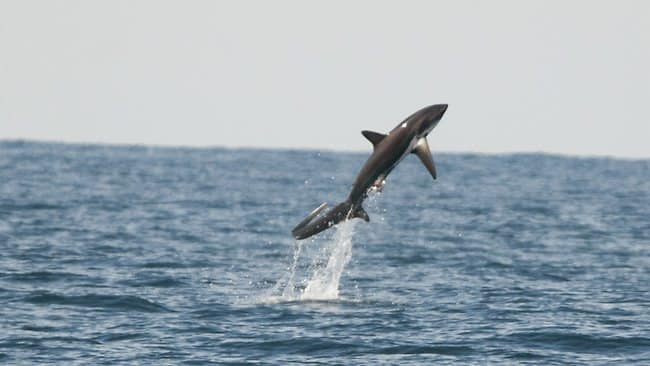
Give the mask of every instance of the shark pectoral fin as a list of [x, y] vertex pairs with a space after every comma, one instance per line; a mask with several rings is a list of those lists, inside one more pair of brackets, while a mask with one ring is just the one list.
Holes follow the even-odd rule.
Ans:
[[385, 138], [386, 136], [387, 135], [371, 131], [365, 130], [361, 132], [364, 137], [365, 137], [375, 146]]
[[353, 212], [353, 217], [358, 218], [360, 218], [367, 222], [369, 222], [369, 217], [367, 213], [363, 208], [362, 206], [358, 206], [354, 213]]
[[437, 176], [436, 174], [436, 170], [432, 156], [426, 139], [423, 136], [418, 142], [414, 150], [413, 151], [420, 159], [430, 173], [434, 180], [435, 180]]

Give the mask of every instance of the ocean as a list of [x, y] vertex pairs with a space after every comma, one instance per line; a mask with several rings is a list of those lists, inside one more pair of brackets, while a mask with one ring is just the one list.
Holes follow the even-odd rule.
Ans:
[[433, 152], [439, 174], [435, 183], [416, 157], [409, 157], [391, 173], [382, 193], [371, 195], [364, 205], [371, 221], [352, 220], [299, 243], [290, 236], [291, 228], [322, 202], [342, 202], [368, 154], [325, 151], [118, 146], [1, 141], [0, 152], [0, 365], [205, 365], [266, 364], [335, 365], [476, 365], [650, 365], [650, 160], [572, 157], [543, 154], [480, 155]]

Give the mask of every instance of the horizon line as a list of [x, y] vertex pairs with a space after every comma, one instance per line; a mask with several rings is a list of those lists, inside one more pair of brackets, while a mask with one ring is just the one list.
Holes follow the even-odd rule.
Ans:
[[[301, 151], [327, 152], [340, 153], [362, 153], [369, 152], [372, 150], [352, 149], [339, 149], [333, 148], [290, 146], [261, 146], [239, 145], [207, 145], [201, 144], [195, 145], [183, 144], [128, 142], [84, 141], [74, 140], [63, 140], [28, 138], [10, 138], [0, 137], [0, 143], [23, 143], [65, 145], [112, 147], [136, 147], [162, 149], [204, 149], [247, 150], [288, 151], [296, 150]], [[626, 156], [607, 154], [581, 154], [551, 151], [534, 150], [498, 151], [487, 151], [445, 150], [431, 151], [438, 154], [479, 155], [497, 156], [512, 155], [543, 155], [576, 158], [586, 158], [609, 159], [632, 161], [637, 161], [650, 160], [650, 156], [646, 157]]]

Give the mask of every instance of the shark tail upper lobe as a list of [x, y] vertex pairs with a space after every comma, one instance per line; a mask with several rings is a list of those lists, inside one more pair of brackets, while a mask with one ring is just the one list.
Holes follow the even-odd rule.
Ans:
[[353, 217], [353, 205], [350, 201], [345, 201], [333, 208], [324, 215], [319, 217], [316, 216], [325, 208], [326, 204], [323, 204], [313, 211], [291, 231], [295, 239], [300, 240], [308, 238], [329, 228], [341, 222]]

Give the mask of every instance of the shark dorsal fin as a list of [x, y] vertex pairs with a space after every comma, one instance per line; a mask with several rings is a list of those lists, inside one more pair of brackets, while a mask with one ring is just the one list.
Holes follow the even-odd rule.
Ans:
[[376, 132], [365, 130], [361, 132], [364, 137], [365, 137], [375, 146], [386, 137], [386, 136], [387, 135]]
[[416, 146], [412, 152], [417, 155], [430, 173], [434, 180], [436, 177], [436, 170], [428, 144], [426, 139], [423, 136], [418, 142]]

